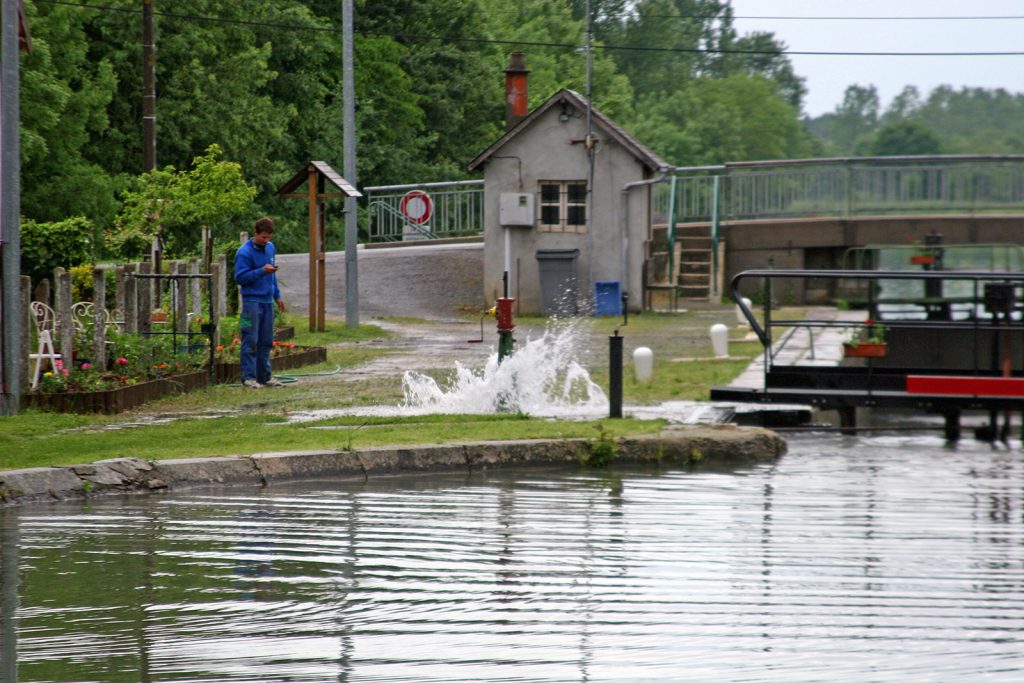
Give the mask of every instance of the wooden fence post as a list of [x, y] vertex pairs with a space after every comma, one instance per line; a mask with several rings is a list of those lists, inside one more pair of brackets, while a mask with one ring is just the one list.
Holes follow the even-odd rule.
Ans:
[[30, 276], [21, 276], [20, 280], [22, 317], [24, 322], [21, 333], [21, 345], [26, 361], [25, 369], [20, 378], [12, 378], [12, 382], [17, 381], [17, 386], [26, 386], [29, 369], [31, 364], [28, 360], [28, 354], [35, 352], [31, 345], [34, 340], [35, 328], [35, 323], [30, 306], [32, 289]]
[[124, 307], [123, 312], [124, 318], [125, 332], [129, 334], [138, 334], [138, 310], [137, 281], [135, 277], [136, 264], [130, 263], [124, 265]]
[[[190, 294], [190, 309], [192, 314], [202, 316], [202, 283], [200, 278], [193, 278], [186, 281], [189, 285]], [[189, 263], [189, 274], [194, 275], [198, 275], [201, 271], [200, 267], [201, 263], [199, 259], [192, 259]]]
[[227, 279], [229, 276], [227, 265], [227, 257], [223, 254], [219, 254], [217, 261], [220, 275], [216, 280], [220, 309], [219, 313], [221, 317], [227, 315]]
[[98, 267], [93, 269], [93, 317], [94, 335], [92, 355], [93, 364], [97, 371], [103, 371], [107, 368], [106, 347], [106, 337], [107, 333], [105, 299], [105, 277], [104, 270]]
[[[152, 310], [151, 305], [155, 298], [155, 292], [159, 291], [158, 280], [147, 278], [135, 279], [140, 292], [138, 299], [138, 309], [137, 328], [139, 332], [147, 332], [151, 330], [151, 314]], [[153, 264], [148, 262], [143, 262], [138, 264], [139, 273], [145, 275], [151, 274], [153, 269]]]
[[55, 313], [55, 328], [58, 336], [60, 352], [64, 368], [68, 369], [72, 367], [74, 344], [74, 336], [75, 330], [71, 310], [72, 303], [71, 299], [72, 294], [70, 273], [61, 267], [57, 267], [54, 271], [56, 302]]
[[[153, 265], [152, 274], [161, 274], [162, 270], [162, 250], [160, 244], [160, 238], [154, 235], [151, 247], [151, 261]], [[151, 295], [152, 293], [152, 300], [151, 304], [152, 308], [160, 308], [162, 305], [162, 288], [159, 280], [154, 280], [152, 283]]]
[[[188, 328], [188, 280], [181, 278], [176, 278], [173, 282], [176, 307], [173, 313], [174, 317], [174, 330], [178, 332], [186, 332]], [[186, 264], [181, 261], [176, 261], [173, 272], [179, 275], [184, 275], [187, 271]]]
[[224, 302], [222, 296], [220, 283], [221, 277], [221, 264], [213, 261], [210, 265], [210, 278], [207, 282], [207, 288], [210, 299], [211, 320], [209, 321], [213, 327], [213, 339], [212, 343], [216, 346], [221, 344], [221, 326], [220, 322], [222, 314]]
[[51, 294], [51, 287], [49, 278], [44, 278], [39, 282], [34, 291], [32, 300], [41, 302], [51, 306], [53, 305]]
[[121, 331], [127, 333], [125, 297], [125, 273], [123, 265], [115, 266], [115, 309], [122, 323]]

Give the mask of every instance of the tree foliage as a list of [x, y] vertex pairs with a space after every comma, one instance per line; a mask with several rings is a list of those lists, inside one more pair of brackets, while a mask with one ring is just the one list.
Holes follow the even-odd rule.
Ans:
[[[564, 87], [587, 92], [585, 6], [591, 6], [593, 103], [671, 163], [686, 165], [742, 160], [938, 149], [951, 153], [1024, 153], [1024, 95], [998, 90], [938, 88], [925, 96], [909, 86], [883, 111], [874, 85], [851, 85], [836, 112], [800, 123], [805, 86], [785, 54], [786, 46], [769, 32], [738, 33], [730, 0], [403, 0], [402, 4], [355, 0], [355, 71], [358, 185], [464, 179], [468, 162], [504, 132], [503, 72], [510, 50], [526, 51], [531, 108]], [[32, 52], [22, 58], [23, 205], [24, 217], [41, 224], [83, 215], [119, 254], [138, 253], [155, 233], [164, 236], [172, 256], [196, 251], [200, 224], [230, 236], [258, 213], [273, 216], [281, 227], [278, 243], [286, 249], [304, 249], [305, 221], [305, 202], [277, 198], [273, 191], [310, 160], [323, 160], [342, 171], [343, 129], [341, 5], [335, 0], [278, 0], [268, 3], [225, 3], [214, 0], [182, 0], [156, 3], [158, 171], [142, 178], [142, 20], [139, 0], [111, 0], [93, 5], [24, 0], [34, 40]], [[329, 207], [328, 246], [336, 247], [341, 223], [334, 205]], [[218, 211], [211, 197], [234, 196], [225, 186], [242, 189]], [[222, 153], [201, 167], [214, 144]], [[196, 173], [218, 191], [197, 187]]]
[[1024, 154], [1024, 94], [1012, 94], [1002, 89], [962, 88], [958, 90], [947, 86], [936, 87], [924, 99], [916, 87], [906, 86], [883, 111], [875, 87], [850, 86], [843, 103], [833, 112], [809, 121], [807, 127], [824, 141], [828, 153], [838, 155], [869, 154], [880, 149], [905, 149], [930, 150], [913, 153], [978, 154]]
[[703, 78], [666, 97], [653, 97], [640, 104], [635, 130], [640, 139], [651, 141], [656, 152], [680, 165], [697, 165], [718, 164], [737, 159], [778, 159], [803, 157], [810, 152], [810, 140], [798, 122], [793, 107], [777, 94], [777, 85], [763, 78], [744, 74], [735, 74], [724, 79]]
[[194, 253], [200, 242], [202, 228], [209, 228], [215, 238], [229, 239], [231, 227], [251, 218], [255, 189], [245, 181], [239, 164], [219, 159], [222, 150], [216, 145], [211, 145], [204, 155], [195, 159], [191, 170], [178, 172], [172, 166], [152, 171], [141, 176], [123, 196], [123, 207], [107, 240], [108, 249], [124, 257], [137, 257], [146, 253], [154, 237], [160, 237], [169, 253], [180, 255]]
[[93, 226], [89, 219], [78, 216], [55, 222], [38, 222], [31, 220], [21, 220], [21, 269], [23, 273], [32, 277], [34, 283], [44, 278], [52, 276], [53, 270], [59, 266], [67, 268], [89, 261], [92, 255], [93, 246], [92, 242]]

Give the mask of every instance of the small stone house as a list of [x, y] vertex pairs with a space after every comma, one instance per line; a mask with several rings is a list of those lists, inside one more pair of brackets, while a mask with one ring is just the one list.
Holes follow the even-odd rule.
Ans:
[[[489, 306], [507, 290], [521, 313], [570, 314], [595, 312], [618, 314], [620, 292], [628, 294], [628, 309], [640, 310], [643, 298], [643, 267], [651, 214], [651, 186], [670, 166], [595, 107], [589, 110], [591, 136], [588, 141], [588, 105], [586, 99], [572, 90], [562, 89], [531, 112], [525, 112], [525, 69], [513, 70], [507, 82], [507, 132], [470, 162], [469, 169], [484, 174], [484, 294]], [[588, 216], [587, 185], [592, 173], [592, 200]]]

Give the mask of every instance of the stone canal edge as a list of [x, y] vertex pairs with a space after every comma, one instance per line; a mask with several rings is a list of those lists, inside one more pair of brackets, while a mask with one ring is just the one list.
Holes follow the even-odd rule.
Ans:
[[613, 447], [587, 439], [488, 441], [438, 445], [371, 447], [348, 450], [326, 450], [260, 453], [242, 456], [184, 458], [152, 461], [130, 457], [102, 460], [92, 464], [0, 471], [0, 506], [21, 503], [70, 499], [109, 494], [175, 490], [197, 487], [238, 486], [245, 485], [263, 487], [285, 482], [333, 478], [364, 479], [382, 476], [431, 472], [473, 471], [528, 466], [596, 466], [600, 457], [612, 457], [608, 465], [641, 464], [716, 468], [748, 465], [776, 459], [787, 451], [784, 439], [770, 430], [725, 424], [674, 428], [653, 436], [621, 438], [609, 442]]

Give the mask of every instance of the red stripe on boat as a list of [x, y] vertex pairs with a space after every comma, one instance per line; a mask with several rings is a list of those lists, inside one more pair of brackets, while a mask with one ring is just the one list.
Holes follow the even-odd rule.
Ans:
[[971, 376], [917, 376], [909, 375], [906, 379], [906, 392], [912, 394], [955, 395], [974, 396], [1001, 396], [1024, 397], [1024, 378], [975, 377]]

